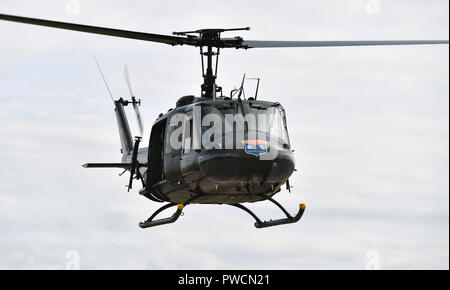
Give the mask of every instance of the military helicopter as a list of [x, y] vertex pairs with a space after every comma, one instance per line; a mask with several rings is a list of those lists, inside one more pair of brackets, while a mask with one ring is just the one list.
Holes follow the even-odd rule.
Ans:
[[[285, 111], [279, 102], [258, 100], [259, 78], [255, 94], [247, 98], [244, 91], [245, 75], [239, 88], [231, 91], [229, 95], [224, 95], [221, 87], [216, 84], [219, 55], [224, 48], [245, 49], [260, 48], [396, 45], [448, 44], [448, 40], [322, 41], [281, 41], [245, 40], [241, 37], [223, 38], [221, 34], [233, 31], [249, 30], [249, 28], [209, 29], [175, 32], [170, 36], [61, 22], [0, 14], [2, 20], [83, 32], [161, 43], [173, 46], [194, 46], [200, 48], [203, 81], [200, 96], [187, 95], [177, 100], [175, 108], [157, 117], [152, 127], [148, 147], [140, 148], [143, 124], [139, 109], [141, 102], [134, 96], [127, 68], [125, 73], [131, 100], [120, 98], [113, 101], [120, 135], [122, 159], [120, 163], [89, 163], [82, 165], [87, 168], [121, 168], [130, 173], [128, 190], [132, 189], [134, 179], [142, 183], [139, 193], [153, 202], [168, 202], [157, 210], [144, 222], [139, 223], [141, 229], [175, 222], [182, 214], [184, 207], [190, 204], [221, 204], [233, 206], [245, 211], [255, 219], [255, 228], [262, 228], [299, 222], [305, 210], [306, 205], [300, 204], [297, 214], [292, 215], [272, 197], [285, 185], [287, 190], [292, 190], [288, 180], [295, 170], [294, 157], [289, 138]], [[264, 221], [241, 203], [267, 201], [274, 203], [285, 214], [286, 218]], [[141, 135], [133, 139], [124, 107], [132, 105], [136, 113]], [[171, 217], [156, 219], [157, 215], [166, 209], [177, 206]], [[108, 89], [109, 89], [98, 61], [98, 67]]]

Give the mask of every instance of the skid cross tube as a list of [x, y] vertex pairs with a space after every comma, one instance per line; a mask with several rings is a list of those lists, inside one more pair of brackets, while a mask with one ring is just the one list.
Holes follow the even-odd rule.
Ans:
[[245, 211], [253, 217], [256, 221], [255, 225], [257, 224], [261, 224], [263, 223], [251, 210], [244, 206], [240, 204], [229, 204], [232, 206], [236, 207]]
[[287, 218], [265, 221], [261, 221], [256, 214], [246, 207], [240, 204], [229, 204], [232, 206], [239, 208], [243, 210], [252, 216], [255, 220], [256, 221], [254, 225], [257, 228], [262, 228], [285, 224], [294, 223], [298, 222], [301, 218], [305, 210], [306, 206], [305, 204], [301, 204], [299, 205], [299, 209], [296, 215], [292, 216], [285, 210], [283, 206], [269, 197], [265, 198], [273, 203], [283, 211]]

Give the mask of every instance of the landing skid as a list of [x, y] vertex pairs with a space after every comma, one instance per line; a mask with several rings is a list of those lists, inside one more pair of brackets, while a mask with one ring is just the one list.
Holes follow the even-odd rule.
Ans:
[[286, 218], [266, 221], [261, 221], [256, 214], [246, 207], [240, 204], [229, 204], [232, 206], [239, 208], [243, 210], [252, 216], [255, 220], [254, 226], [257, 228], [263, 228], [280, 225], [294, 223], [298, 222], [301, 218], [306, 208], [306, 204], [301, 204], [299, 205], [299, 209], [296, 215], [292, 216], [285, 210], [283, 206], [276, 201], [269, 197], [265, 198], [270, 201], [280, 208], [286, 216]]
[[[194, 198], [187, 201], [183, 204], [170, 203], [163, 206], [157, 210], [144, 222], [139, 223], [140, 228], [145, 228], [157, 226], [166, 224], [173, 223], [180, 217], [185, 206], [189, 204]], [[300, 204], [298, 212], [295, 216], [291, 216], [282, 205], [270, 197], [265, 198], [273, 203], [281, 209], [286, 216], [286, 218], [279, 219], [266, 221], [261, 221], [256, 214], [246, 207], [241, 204], [229, 204], [243, 210], [252, 216], [255, 220], [254, 226], [257, 228], [263, 228], [280, 225], [294, 223], [298, 222], [301, 218], [305, 210], [306, 206], [305, 204]], [[157, 215], [163, 211], [174, 206], [177, 206], [177, 210], [171, 217], [154, 220]]]
[[[185, 206], [189, 204], [191, 202], [199, 196], [196, 196], [192, 198], [187, 200], [186, 202], [182, 204], [170, 203], [163, 206], [157, 210], [144, 222], [139, 223], [140, 228], [145, 228], [157, 226], [166, 224], [173, 223], [180, 217]], [[177, 206], [177, 210], [176, 211], [171, 217], [155, 220], [154, 219], [159, 213], [173, 206]]]
[[[163, 206], [156, 211], [151, 215], [147, 221], [139, 223], [140, 228], [146, 228], [161, 225], [172, 223], [174, 223], [179, 217], [182, 213], [184, 206], [185, 205], [181, 204], [170, 203]], [[170, 217], [157, 220], [153, 220], [158, 214], [166, 209], [177, 205], [177, 209], [175, 213]]]

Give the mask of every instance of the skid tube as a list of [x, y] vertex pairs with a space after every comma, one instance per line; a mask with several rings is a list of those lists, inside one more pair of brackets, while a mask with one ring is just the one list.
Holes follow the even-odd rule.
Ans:
[[252, 216], [255, 220], [254, 226], [257, 228], [263, 228], [280, 225], [294, 223], [298, 222], [301, 218], [307, 206], [303, 203], [299, 205], [299, 210], [295, 216], [290, 215], [283, 206], [276, 201], [270, 197], [265, 198], [270, 201], [280, 208], [286, 216], [286, 218], [266, 221], [261, 221], [256, 214], [246, 207], [240, 204], [230, 204], [230, 205], [238, 208], [243, 210]]
[[[152, 227], [166, 224], [173, 223], [180, 217], [185, 206], [187, 205], [193, 200], [199, 196], [195, 196], [184, 203], [182, 204], [170, 203], [163, 206], [154, 212], [145, 222], [140, 222], [138, 226], [144, 229], [145, 228]], [[159, 220], [154, 220], [155, 217], [161, 212], [173, 206], [177, 206], [177, 209], [175, 213], [171, 216], [167, 218], [157, 219]]]
[[[139, 223], [140, 228], [147, 228], [166, 224], [173, 223], [180, 217], [185, 206], [189, 204], [193, 200], [199, 196], [197, 196], [188, 200], [182, 204], [170, 203], [163, 206], [157, 210], [144, 222]], [[301, 218], [305, 210], [306, 206], [305, 204], [300, 204], [298, 212], [295, 216], [290, 215], [283, 206], [276, 201], [270, 197], [265, 198], [270, 201], [280, 208], [286, 216], [286, 218], [274, 220], [265, 221], [261, 221], [256, 214], [246, 207], [240, 204], [229, 204], [243, 210], [252, 216], [256, 221], [254, 225], [257, 228], [263, 228], [280, 225], [294, 223], [298, 222]], [[177, 210], [171, 217], [154, 220], [157, 215], [163, 211], [174, 206], [177, 206]]]

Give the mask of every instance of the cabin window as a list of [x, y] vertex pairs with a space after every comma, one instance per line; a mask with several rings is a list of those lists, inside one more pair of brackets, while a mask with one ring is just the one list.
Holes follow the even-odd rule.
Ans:
[[192, 151], [193, 145], [193, 121], [192, 112], [187, 113], [187, 118], [183, 124], [184, 128], [183, 129], [183, 154], [187, 154]]
[[165, 147], [165, 154], [179, 154], [181, 150], [182, 146], [182, 140], [183, 142], [182, 135], [184, 115], [182, 114], [173, 114], [169, 119], [167, 123], [167, 127], [165, 141], [166, 146]]
[[169, 146], [166, 146], [166, 154], [187, 154], [192, 150], [193, 146], [193, 136], [196, 134], [193, 134], [193, 117], [192, 110], [189, 111], [181, 112], [173, 115], [169, 117], [166, 133], [166, 144]]

